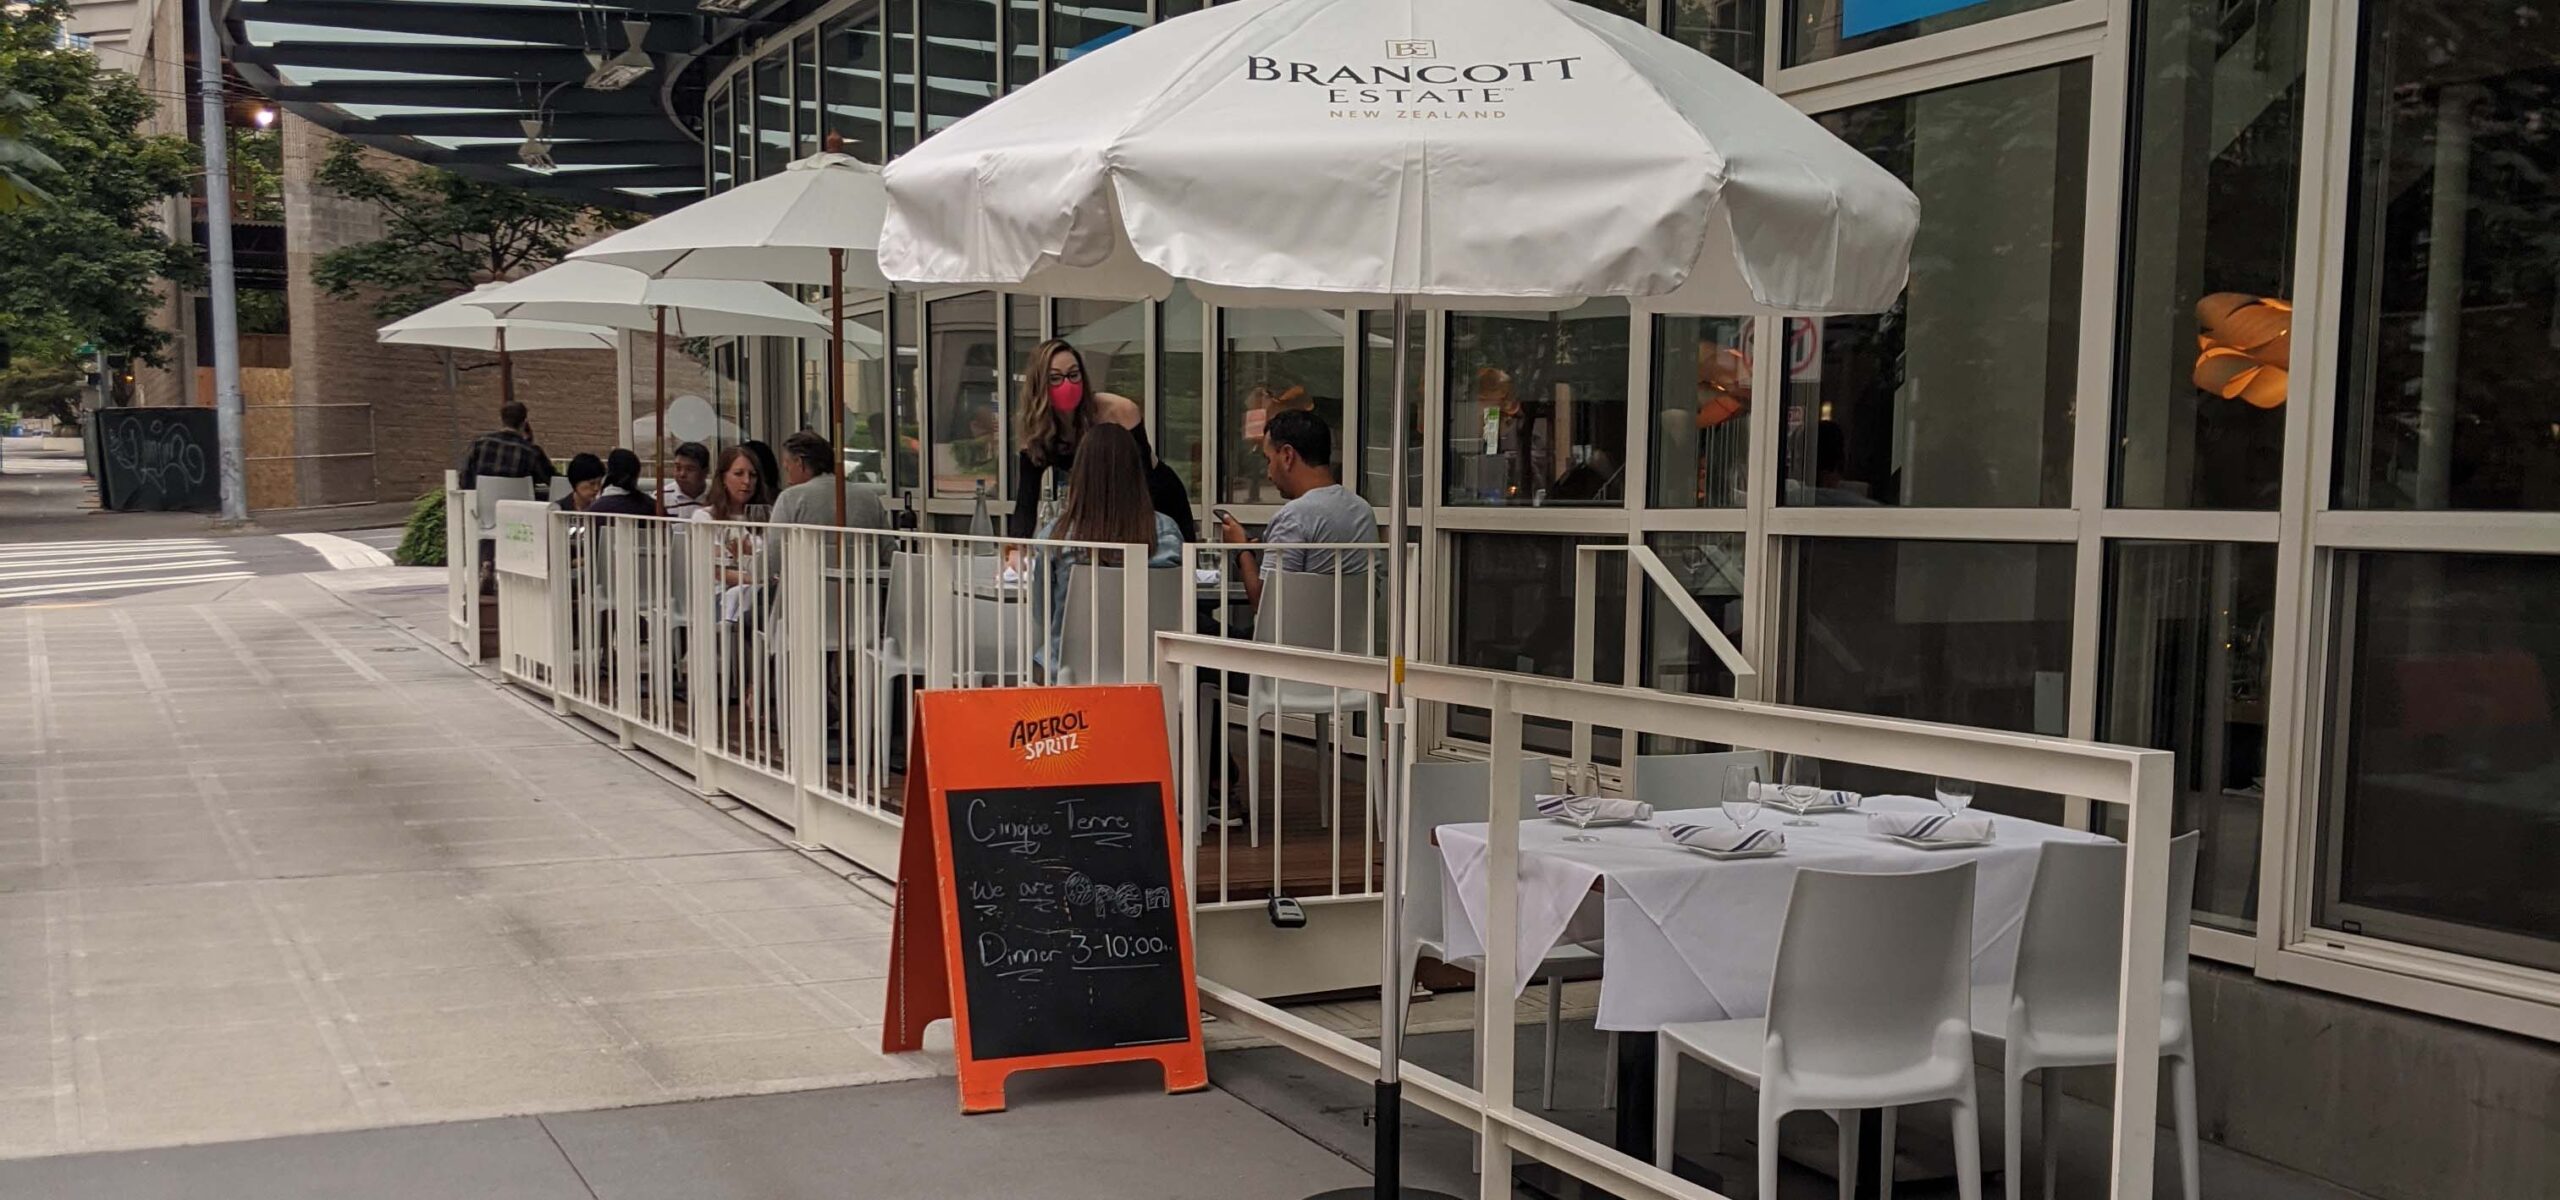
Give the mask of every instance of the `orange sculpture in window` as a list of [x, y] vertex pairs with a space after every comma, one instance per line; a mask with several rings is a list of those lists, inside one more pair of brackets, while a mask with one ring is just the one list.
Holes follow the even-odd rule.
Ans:
[[2273, 409], [2285, 403], [2289, 367], [2291, 306], [2286, 300], [2227, 292], [2208, 295], [2197, 303], [2200, 353], [2191, 376], [2196, 387], [2225, 399], [2239, 399], [2259, 409]]

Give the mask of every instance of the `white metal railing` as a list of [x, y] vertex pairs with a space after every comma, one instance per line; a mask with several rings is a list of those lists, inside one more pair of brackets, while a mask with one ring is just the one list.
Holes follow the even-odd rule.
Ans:
[[446, 562], [448, 579], [447, 638], [466, 662], [476, 662], [480, 655], [479, 617], [480, 613], [478, 512], [474, 493], [459, 486], [459, 472], [447, 471], [444, 484]]
[[[557, 635], [563, 625], [565, 589], [553, 587], [553, 580], [566, 577], [556, 560], [565, 551], [565, 539], [555, 536], [554, 519], [562, 515], [540, 500], [496, 500], [492, 560], [496, 580], [500, 671], [503, 676], [549, 692], [553, 688], [563, 647]], [[477, 504], [490, 503], [485, 497], [474, 497]]]
[[[2158, 1046], [2174, 772], [2172, 754], [2086, 742], [1412, 662], [1404, 684], [1413, 702], [1477, 706], [1491, 712], [1488, 851], [1481, 979], [1516, 978], [1520, 802], [1516, 787], [1526, 719], [1583, 720], [1640, 734], [1742, 746], [2077, 796], [2125, 810], [2127, 847], [2111, 1195], [2120, 1198], [2151, 1196], [2159, 1063]], [[1520, 1152], [1618, 1196], [1713, 1200], [1716, 1194], [1523, 1110], [1514, 1101], [1514, 1009], [1506, 989], [1477, 988], [1478, 1077], [1472, 1086], [1411, 1065], [1402, 1067], [1410, 1100], [1479, 1134], [1484, 1197], [1510, 1197], [1512, 1155]], [[1158, 638], [1158, 680], [1180, 703], [1182, 728], [1193, 729], [1201, 671], [1229, 671], [1354, 692], [1384, 693], [1389, 666], [1379, 658], [1189, 635]], [[1365, 1076], [1377, 1069], [1379, 1053], [1237, 991], [1203, 980], [1203, 998], [1211, 1009], [1334, 1069]], [[1206, 798], [1195, 771], [1184, 768], [1180, 810], [1186, 830], [1199, 830]], [[1196, 733], [1185, 733], [1179, 763], [1189, 763], [1200, 750]], [[1195, 897], [1205, 896], [1196, 857], [1188, 862]], [[1414, 833], [1389, 838], [1391, 854]]]

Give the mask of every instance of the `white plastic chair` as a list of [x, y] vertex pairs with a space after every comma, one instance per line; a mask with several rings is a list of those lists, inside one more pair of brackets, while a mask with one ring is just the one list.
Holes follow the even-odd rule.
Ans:
[[[1361, 655], [1371, 653], [1371, 579], [1367, 573], [1346, 573], [1338, 578], [1330, 572], [1278, 572], [1266, 583], [1256, 621], [1256, 642]], [[1247, 697], [1249, 845], [1259, 846], [1262, 789], [1261, 740], [1267, 722], [1276, 733], [1284, 719], [1297, 715], [1313, 719], [1327, 745], [1338, 735], [1338, 723], [1348, 708], [1367, 714], [1364, 727], [1374, 739], [1381, 728], [1378, 696], [1367, 692], [1347, 701], [1340, 690], [1321, 685], [1254, 677]], [[1318, 815], [1326, 828], [1339, 801], [1340, 773], [1328, 770], [1325, 802]], [[1365, 793], [1374, 811], [1378, 796], [1375, 750], [1366, 758]], [[1279, 836], [1279, 816], [1274, 812], [1274, 838]]]
[[493, 537], [496, 524], [498, 502], [506, 500], [530, 501], [536, 498], [533, 481], [527, 477], [480, 476], [475, 481], [479, 527], [483, 537]]
[[1662, 810], [1715, 807], [1719, 803], [1725, 770], [1736, 765], [1760, 767], [1764, 783], [1769, 781], [1769, 755], [1765, 751], [1746, 750], [1742, 751], [1638, 755], [1635, 760], [1631, 796]]
[[[1125, 652], [1122, 613], [1125, 586], [1121, 568], [1087, 564], [1078, 565], [1068, 578], [1057, 671], [1060, 682], [1071, 684], [1124, 683]], [[1148, 568], [1148, 629], [1150, 634], [1181, 629], [1182, 568]]]
[[1968, 862], [1933, 871], [1904, 874], [1864, 874], [1803, 870], [1796, 876], [1777, 954], [1766, 1017], [1668, 1025], [1660, 1029], [1655, 1138], [1657, 1166], [1672, 1168], [1678, 1062], [1686, 1055], [1759, 1090], [1757, 1133], [1759, 1197], [1777, 1197], [1778, 1122], [1786, 1112], [1825, 1110], [1841, 1126], [1839, 1196], [1854, 1196], [1859, 1163], [1853, 1121], [1862, 1109], [1882, 1109], [1881, 1195], [1891, 1197], [1896, 1106], [1951, 1100], [1958, 1189], [1962, 1200], [1980, 1200], [1980, 1147], [1968, 1013], [1975, 864]]
[[[2115, 1064], [2125, 861], [2124, 845], [2054, 842], [2042, 847], [2021, 933], [2016, 971], [2011, 985], [1986, 985], [1973, 992], [1972, 1017], [1975, 1033], [2004, 1043], [2004, 1142], [2007, 1198], [2017, 1200], [2022, 1194], [2023, 1089], [2028, 1076], [2043, 1069]], [[2167, 946], [2163, 964], [2160, 1043], [2171, 1089], [2185, 1200], [2200, 1200], [2200, 1172], [2188, 966], [2189, 926], [2200, 833], [2189, 832], [2171, 841]], [[2056, 1188], [2058, 1088], [2048, 1075], [2041, 1088], [2043, 1194], [2050, 1200]]]
[[[1405, 841], [1407, 893], [1404, 974], [1408, 992], [1422, 952], [1449, 963], [1442, 889], [1445, 876], [1441, 854], [1430, 833], [1442, 825], [1482, 822], [1488, 817], [1489, 762], [1421, 762], [1411, 766], [1410, 809], [1413, 829]], [[1542, 1107], [1552, 1109], [1561, 1025], [1561, 985], [1600, 978], [1603, 958], [1599, 953], [1579, 946], [1563, 946], [1541, 961], [1533, 977], [1543, 979], [1547, 989], [1546, 1038], [1542, 1071]], [[1534, 813], [1534, 796], [1551, 785], [1552, 769], [1546, 757], [1524, 757], [1519, 781], [1522, 812]], [[1498, 995], [1502, 990], [1481, 979], [1478, 986]]]
[[881, 606], [882, 628], [876, 642], [862, 651], [873, 664], [874, 711], [885, 724], [880, 734], [884, 744], [894, 745], [890, 720], [897, 688], [902, 680], [925, 676], [925, 631], [922, 589], [928, 576], [923, 554], [900, 550], [892, 555], [887, 578], [887, 590]]

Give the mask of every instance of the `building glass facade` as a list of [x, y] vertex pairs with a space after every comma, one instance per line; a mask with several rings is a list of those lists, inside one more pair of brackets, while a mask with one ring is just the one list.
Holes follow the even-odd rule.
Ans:
[[[1912, 185], [1924, 205], [1908, 293], [1890, 313], [1850, 318], [1628, 310], [1417, 315], [1410, 384], [1427, 655], [1550, 676], [1572, 672], [1572, 631], [1594, 630], [1595, 676], [1713, 694], [1738, 686], [1664, 587], [1605, 554], [1595, 595], [1577, 596], [1575, 546], [1642, 547], [1758, 671], [1760, 698], [2176, 750], [2178, 828], [2204, 831], [2196, 952], [2262, 975], [2511, 1029], [2551, 1029], [2560, 1003], [2560, 907], [2543, 866], [2560, 823], [2552, 734], [2560, 664], [2560, 150], [2560, 10], [2545, 0], [2133, 0], [1606, 0], [1602, 3], [1768, 85]], [[1001, 477], [1021, 356], [1050, 332], [1078, 340], [1095, 380], [1144, 404], [1156, 445], [1199, 502], [1256, 524], [1273, 512], [1253, 434], [1274, 407], [1301, 404], [1335, 421], [1347, 479], [1384, 506], [1392, 375], [1383, 313], [1223, 311], [1181, 291], [1160, 305], [940, 293], [864, 308], [877, 345], [853, 443], [869, 471], [956, 528], [988, 470]], [[714, 72], [705, 102], [711, 187], [778, 170], [797, 136], [795, 88], [818, 87], [822, 128], [874, 161], [1097, 45], [1202, 6], [1163, 0], [1108, 10], [1031, 0], [896, 0], [825, 8]], [[795, 383], [719, 357], [741, 428], [771, 439], [800, 413]], [[1425, 745], [1461, 755], [1481, 743], [1481, 714], [1426, 713]], [[1540, 748], [1620, 761], [1607, 730], [1537, 729]], [[2086, 804], [2023, 794], [1988, 804], [2087, 822]], [[1926, 781], [1865, 779], [1852, 786], [1925, 791]]]

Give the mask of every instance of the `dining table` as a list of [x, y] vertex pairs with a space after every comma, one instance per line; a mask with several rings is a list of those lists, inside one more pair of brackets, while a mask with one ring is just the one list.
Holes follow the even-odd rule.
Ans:
[[[1805, 869], [1874, 873], [1922, 871], [1970, 861], [1977, 868], [1971, 951], [1977, 985], [2009, 980], [2040, 849], [2049, 842], [2107, 842], [2102, 835], [1980, 810], [1993, 829], [1988, 841], [1923, 849], [1869, 830], [1871, 813], [1935, 814], [1937, 803], [1914, 796], [1880, 795], [1802, 816], [1766, 805], [1750, 823], [1785, 835], [1783, 851], [1761, 858], [1718, 858], [1669, 840], [1663, 830], [1680, 825], [1733, 825], [1718, 808], [1657, 810], [1649, 820], [1583, 829], [1563, 820], [1525, 814], [1519, 825], [1517, 967], [1507, 985], [1515, 997], [1534, 981], [1538, 964], [1561, 946], [1581, 946], [1603, 954], [1597, 1028], [1618, 1034], [1617, 1149], [1651, 1161], [1656, 1030], [1670, 1023], [1765, 1016], [1781, 930], [1796, 874]], [[1440, 854], [1446, 955], [1453, 962], [1482, 961], [1488, 902], [1488, 825], [1477, 822], [1440, 825], [1429, 834]]]

